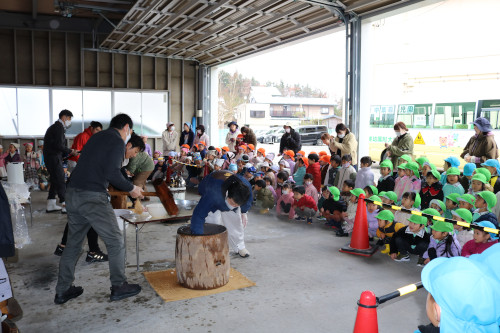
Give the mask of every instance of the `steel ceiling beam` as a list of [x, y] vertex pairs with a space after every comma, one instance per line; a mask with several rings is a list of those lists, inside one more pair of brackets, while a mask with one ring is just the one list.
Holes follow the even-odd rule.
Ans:
[[[177, 31], [172, 32], [171, 34], [166, 36], [161, 40], [153, 45], [147, 45], [150, 46], [146, 50], [146, 52], [150, 51], [157, 47], [161, 44], [165, 42], [165, 39], [175, 38], [175, 37], [184, 32], [187, 28], [192, 26], [198, 23], [200, 21], [193, 19], [191, 21], [185, 22], [183, 26], [179, 27], [179, 30]], [[213, 5], [211, 5], [215, 7], [207, 7], [203, 9], [200, 13], [200, 17], [205, 17], [208, 13], [212, 12], [218, 8], [220, 8], [229, 2], [231, 1], [229, 0], [224, 0], [219, 3], [217, 3], [217, 6]]]
[[357, 10], [362, 8], [365, 7], [377, 4], [378, 3], [385, 2], [388, 0], [358, 0], [360, 1], [356, 1], [351, 5], [347, 6], [345, 10], [347, 12], [356, 12]]
[[[256, 12], [268, 7], [270, 6], [268, 4], [263, 6], [247, 11], [247, 16], [249, 16], [255, 14]], [[218, 30], [219, 32], [225, 29], [236, 21], [241, 20], [241, 18], [237, 19], [225, 24]], [[196, 43], [196, 40], [200, 40], [204, 38], [204, 34], [205, 35], [209, 34], [200, 33], [201, 37], [199, 38], [195, 38], [194, 41], [187, 41], [189, 44], [189, 42]], [[204, 15], [203, 19], [210, 21], [206, 23], [211, 23], [212, 25], [216, 23], [216, 20], [207, 19]], [[155, 44], [155, 47], [157, 47], [166, 41], [163, 40]], [[222, 2], [221, 1], [221, 5], [225, 5], [226, 3], [230, 2], [230, 0], [226, 0]], [[155, 48], [150, 48], [146, 51], [151, 51]], [[196, 21], [192, 23], [197, 23]], [[212, 34], [213, 32], [209, 33]], [[186, 48], [188, 47], [183, 47]]]
[[[269, 39], [273, 39], [277, 38], [278, 43], [282, 42], [282, 37], [286, 37], [287, 34], [295, 32], [311, 25], [317, 23], [327, 19], [331, 19], [332, 16], [329, 14], [318, 17], [314, 22], [309, 22], [300, 24], [290, 28], [283, 30], [278, 33], [273, 33], [270, 35], [261, 37], [256, 40], [251, 41], [252, 44], [258, 47], [257, 44], [262, 43]], [[228, 51], [224, 54], [218, 54], [217, 57], [219, 58], [223, 58], [227, 55], [232, 54], [236, 56], [240, 50], [248, 49], [248, 45], [246, 45], [235, 48], [226, 49]], [[223, 44], [219, 47], [225, 47]]]
[[[218, 38], [217, 34], [221, 31], [228, 27], [223, 27], [216, 32], [206, 33], [206, 35], [194, 40], [189, 44], [183, 47], [184, 51], [189, 49], [208, 36], [212, 36], [214, 38]], [[234, 36], [228, 36], [223, 40], [218, 42], [218, 44], [223, 44], [229, 41], [234, 38], [238, 38], [258, 29], [260, 29], [255, 26], [250, 26], [250, 27], [241, 32]], [[288, 17], [301, 12], [301, 11], [311, 7], [309, 6], [311, 5], [305, 4], [295, 8], [291, 9], [281, 13], [282, 17]], [[188, 56], [193, 56], [209, 49], [213, 46], [211, 45], [207, 45], [194, 52], [186, 52], [191, 55]], [[276, 21], [277, 19], [276, 17], [272, 17], [259, 24], [261, 27], [266, 26]], [[175, 55], [183, 51], [181, 50], [172, 54]], [[284, 6], [287, 3], [283, 3]]]
[[[142, 22], [143, 17], [148, 15], [149, 10], [145, 10], [141, 16], [129, 27], [128, 27], [126, 31], [122, 33], [121, 37], [116, 40], [112, 46], [109, 48], [111, 49], [115, 48], [118, 43], [126, 36], [130, 33], [130, 31], [134, 29], [140, 22]], [[149, 7], [147, 8], [151, 9], [155, 8], [161, 4], [162, 0], [153, 0]], [[129, 12], [124, 18], [125, 19], [129, 14], [135, 10], [139, 3], [138, 1], [132, 8]], [[109, 38], [109, 35], [108, 38], [101, 43], [101, 45], [107, 42]], [[120, 24], [117, 26], [121, 26], [121, 22]], [[116, 29], [115, 31], [111, 34], [115, 33]]]

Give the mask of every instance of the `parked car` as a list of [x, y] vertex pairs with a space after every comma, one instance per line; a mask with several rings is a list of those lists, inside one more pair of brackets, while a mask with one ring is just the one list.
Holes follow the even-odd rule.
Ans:
[[328, 133], [328, 129], [327, 126], [321, 125], [306, 125], [304, 126], [298, 126], [295, 130], [299, 133], [301, 137], [301, 141], [303, 145], [323, 145], [321, 138], [322, 133]]
[[264, 137], [264, 139], [263, 143], [271, 143], [269, 144], [275, 143], [279, 143], [281, 140], [282, 135], [285, 133], [284, 129], [281, 127], [277, 127], [279, 128], [274, 128], [267, 133]]

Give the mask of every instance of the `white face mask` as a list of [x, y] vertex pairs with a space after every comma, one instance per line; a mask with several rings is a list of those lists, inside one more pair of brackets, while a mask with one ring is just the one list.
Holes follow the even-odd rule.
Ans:
[[170, 129], [170, 131], [174, 131], [175, 130], [175, 126], [171, 126]]
[[401, 132], [397, 131], [395, 133], [397, 137], [401, 136]]
[[198, 135], [199, 134], [202, 134], [202, 131], [201, 130], [197, 130]]
[[312, 181], [307, 181], [304, 183], [308, 185], [312, 184]]
[[282, 191], [283, 196], [284, 195], [286, 195], [290, 192], [287, 190], [286, 190]]
[[131, 136], [131, 131], [130, 128], [126, 137], [125, 142], [126, 143], [130, 140]]
[[71, 120], [68, 119], [64, 121], [64, 126], [65, 128], [69, 128], [71, 125]]
[[338, 134], [338, 137], [342, 139], [343, 138], [345, 137], [345, 133], [340, 133], [342, 134]]
[[291, 129], [290, 128], [286, 128], [285, 131], [286, 133], [290, 133], [291, 131]]

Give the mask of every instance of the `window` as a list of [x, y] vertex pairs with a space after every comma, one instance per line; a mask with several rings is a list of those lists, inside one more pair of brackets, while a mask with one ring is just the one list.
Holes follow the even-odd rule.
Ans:
[[71, 127], [66, 130], [66, 135], [70, 136], [80, 134], [84, 129], [82, 115], [82, 90], [64, 89], [53, 89], [52, 94], [53, 101], [52, 116], [53, 122], [58, 121], [60, 110], [67, 109], [73, 113], [72, 123]]
[[474, 122], [474, 115], [475, 111], [476, 103], [472, 102], [466, 102], [464, 103], [440, 103], [436, 104], [435, 110], [434, 123], [434, 128], [449, 129], [467, 129], [472, 127], [468, 124]]
[[[109, 126], [112, 116], [119, 113], [128, 113], [134, 121], [134, 130], [139, 134], [155, 136], [160, 136], [168, 119], [168, 95], [164, 92], [129, 92], [105, 90], [39, 88], [3, 87], [0, 90], [0, 102], [3, 118], [0, 124], [0, 135], [7, 136], [43, 136], [50, 125], [51, 117], [53, 122], [57, 121], [60, 110], [69, 109], [73, 113], [72, 126], [66, 130], [66, 137], [72, 137], [82, 132], [93, 121], [100, 121], [105, 129]], [[112, 104], [113, 96], [115, 101], [114, 110]]]
[[392, 128], [394, 124], [395, 112], [395, 105], [376, 105], [371, 107], [370, 118], [370, 127]]
[[17, 100], [18, 106], [19, 135], [38, 136], [43, 136], [50, 125], [49, 118], [49, 89], [25, 88], [18, 88], [18, 93]]
[[265, 111], [257, 110], [259, 111], [253, 110], [251, 110], [250, 113], [250, 117], [253, 118], [265, 118]]
[[329, 108], [327, 107], [321, 107], [321, 114], [329, 114]]
[[[17, 135], [18, 131], [17, 104], [16, 89], [14, 88], [0, 88], [0, 102], [2, 113], [2, 118], [0, 122], [0, 135], [5, 136], [13, 136]], [[3, 150], [6, 151], [6, 149]]]
[[500, 100], [484, 100], [486, 101], [481, 101], [481, 111], [480, 116], [485, 118], [488, 119], [493, 129], [500, 129]]
[[282, 106], [283, 111], [291, 111], [291, 109], [289, 105], [283, 105], [283, 108]]
[[429, 119], [431, 115], [432, 104], [407, 104], [403, 105], [398, 105], [398, 113], [397, 122], [404, 122], [408, 128], [425, 128], [429, 126]]

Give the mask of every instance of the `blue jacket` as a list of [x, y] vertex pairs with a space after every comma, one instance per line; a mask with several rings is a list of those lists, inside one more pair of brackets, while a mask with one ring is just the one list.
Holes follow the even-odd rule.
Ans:
[[253, 202], [251, 185], [245, 178], [240, 175], [234, 175], [227, 171], [214, 171], [203, 179], [198, 188], [201, 198], [198, 204], [195, 208], [191, 220], [191, 232], [194, 234], [203, 234], [203, 226], [205, 222], [205, 218], [208, 216], [209, 212], [213, 213], [217, 211], [225, 212], [230, 210], [227, 206], [225, 201], [226, 197], [226, 189], [228, 183], [224, 184], [229, 177], [234, 176], [238, 178], [244, 185], [248, 187], [250, 194], [248, 201], [244, 205], [240, 206], [242, 213], [246, 213], [250, 208]]
[[476, 223], [476, 224], [482, 221], [488, 221], [494, 224], [497, 229], [499, 226], [499, 224], [497, 218], [495, 214], [491, 212], [488, 212], [488, 213], [481, 215], [473, 222]]

